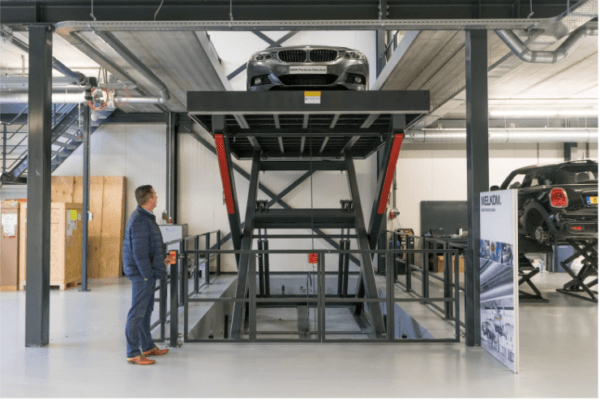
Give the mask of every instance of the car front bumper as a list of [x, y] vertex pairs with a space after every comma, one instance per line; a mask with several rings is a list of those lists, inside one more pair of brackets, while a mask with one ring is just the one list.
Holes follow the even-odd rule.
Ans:
[[[274, 59], [266, 61], [249, 61], [247, 65], [247, 91], [264, 91], [282, 89], [343, 89], [359, 91], [368, 89], [368, 80], [369, 68], [366, 60], [359, 60], [340, 58], [332, 62], [322, 63], [289, 63]], [[361, 83], [356, 82], [356, 77], [361, 77]], [[256, 78], [261, 78], [261, 83], [256, 82]]]

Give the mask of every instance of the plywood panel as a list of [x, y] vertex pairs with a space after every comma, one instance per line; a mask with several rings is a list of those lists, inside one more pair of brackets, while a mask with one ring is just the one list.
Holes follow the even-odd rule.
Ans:
[[[82, 204], [73, 203], [71, 204], [65, 204], [65, 214], [67, 223], [71, 220], [72, 226], [72, 230], [65, 229], [64, 262], [64, 280], [65, 284], [69, 282], [75, 282], [81, 279], [82, 253]], [[73, 211], [77, 213], [73, 216]]]
[[16, 201], [4, 201], [1, 207], [2, 217], [2, 225], [0, 235], [1, 239], [0, 270], [0, 287], [4, 290], [16, 290], [18, 285], [18, 271], [19, 249], [19, 221], [20, 203]]
[[100, 273], [102, 277], [117, 277], [121, 276], [122, 269], [121, 265], [123, 214], [123, 206], [125, 191], [125, 182], [124, 177], [104, 177], [104, 184], [102, 223], [102, 231], [101, 235], [102, 243], [102, 253], [100, 259]]
[[25, 272], [26, 260], [26, 252], [27, 230], [27, 203], [22, 203], [20, 208], [19, 229], [20, 233], [19, 238], [19, 272], [18, 276], [19, 282], [19, 288], [23, 288], [22, 287], [21, 283], [25, 280], [26, 276]]
[[91, 177], [90, 182], [90, 209], [93, 219], [89, 222], [88, 229], [88, 277], [92, 279], [103, 277], [101, 273], [102, 241], [102, 221], [103, 205], [104, 177]]
[[[64, 203], [51, 203], [51, 240], [50, 263], [50, 284], [65, 289], [69, 283], [76, 285], [77, 281], [81, 278], [81, 210], [82, 206], [78, 203]], [[19, 285], [22, 289], [26, 282], [26, 236], [27, 222], [26, 218], [27, 204], [23, 203], [21, 207], [20, 235], [19, 262]], [[74, 215], [69, 211], [75, 211]]]
[[51, 181], [52, 190], [51, 197], [51, 202], [73, 202], [74, 200], [73, 196], [74, 188], [74, 176], [52, 176]]

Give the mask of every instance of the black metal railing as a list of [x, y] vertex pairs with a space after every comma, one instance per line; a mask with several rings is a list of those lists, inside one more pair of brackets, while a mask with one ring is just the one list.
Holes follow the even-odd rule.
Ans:
[[[198, 234], [164, 243], [163, 250], [164, 255], [168, 253], [168, 247], [176, 244], [180, 247], [177, 251], [176, 263], [166, 267], [155, 289], [159, 293], [159, 297], [153, 300], [159, 304], [159, 319], [151, 324], [151, 330], [160, 324], [160, 337], [156, 341], [165, 341], [166, 335], [165, 331], [167, 318], [172, 315], [173, 309], [183, 305], [183, 299], [191, 294], [199, 293], [203, 287], [210, 285], [210, 276], [211, 258], [206, 250], [221, 250], [221, 230]], [[181, 255], [191, 250], [195, 251], [194, 258], [190, 271], [186, 262], [186, 268], [184, 269]], [[218, 277], [221, 273], [221, 254], [215, 254], [216, 261], [215, 273]], [[194, 290], [184, 295], [188, 291], [187, 284], [191, 276], [193, 280]], [[201, 273], [200, 268], [204, 264], [204, 282], [200, 284]], [[193, 241], [194, 247], [190, 249], [187, 244]], [[211, 248], [211, 239], [214, 235], [215, 240]], [[170, 311], [166, 310], [170, 302]]]
[[[422, 294], [412, 293], [397, 282], [394, 268], [387, 268], [383, 293], [372, 294], [368, 297], [345, 297], [325, 294], [326, 264], [329, 257], [338, 257], [343, 254], [361, 256], [367, 252], [371, 257], [384, 254], [387, 265], [394, 265], [394, 259], [401, 255], [412, 257], [419, 253], [428, 253], [427, 249], [396, 249], [367, 251], [351, 250], [246, 250], [192, 249], [185, 244], [189, 242], [188, 238], [178, 241], [181, 247], [177, 257], [177, 264], [170, 266], [170, 281], [164, 276], [159, 286], [161, 310], [160, 314], [161, 340], [165, 340], [166, 317], [170, 316], [169, 344], [176, 347], [181, 334], [184, 343], [199, 342], [386, 342], [460, 342], [460, 325], [458, 249], [448, 249], [436, 250], [448, 260], [454, 259], [454, 268], [450, 268], [450, 261], [443, 276], [444, 294], [440, 297], [430, 297], [428, 287], [432, 276], [425, 268], [411, 267], [411, 276], [417, 270], [423, 283]], [[307, 284], [306, 295], [261, 296], [258, 289], [261, 280], [257, 280], [257, 259], [262, 255], [283, 254], [287, 255], [317, 253], [318, 261], [314, 270], [307, 272], [307, 278], [314, 281], [315, 290], [311, 295]], [[221, 297], [227, 293], [220, 293], [214, 297], [189, 290], [189, 276], [199, 265], [193, 261], [200, 255], [209, 260], [211, 255], [220, 256], [249, 254], [247, 295], [243, 298]], [[395, 322], [396, 307], [397, 303], [418, 303], [426, 305], [444, 304], [444, 309], [453, 311], [445, 322], [453, 325], [453, 337], [435, 338], [402, 338]], [[299, 339], [268, 337], [274, 333], [282, 335], [296, 332], [283, 331], [269, 332], [257, 331], [257, 307], [298, 307], [299, 303], [306, 306], [308, 310], [313, 309], [316, 317], [316, 326], [311, 330], [308, 324], [304, 335], [299, 335]], [[242, 304], [244, 315], [239, 337], [229, 337], [230, 312], [224, 312], [223, 338], [200, 338], [195, 335], [189, 336], [189, 312], [191, 303], [201, 303], [231, 309], [236, 304]], [[377, 323], [373, 321], [358, 332], [346, 331], [327, 331], [325, 314], [332, 310], [327, 307], [354, 306], [358, 309], [374, 310], [374, 303], [379, 305], [383, 315], [383, 329], [376, 330]], [[350, 336], [357, 333], [361, 333], [359, 339], [335, 338], [340, 335]], [[179, 329], [179, 317], [183, 313], [183, 333]], [[167, 284], [170, 288], [169, 305], [166, 304]], [[366, 311], [367, 318], [373, 318], [373, 312]], [[195, 327], [202, 331], [202, 325], [200, 320]], [[402, 297], [396, 295], [402, 292], [409, 294]], [[210, 327], [217, 326], [213, 320]]]
[[[439, 238], [419, 236], [396, 231], [386, 231], [391, 238], [391, 243], [396, 247], [413, 250], [420, 247], [423, 255], [420, 267], [415, 261], [415, 254], [408, 254], [404, 257], [396, 257], [394, 261], [394, 273], [397, 281], [400, 274], [405, 275], [405, 284], [400, 283], [408, 292], [412, 292], [412, 281], [413, 275], [420, 276], [426, 275], [428, 279], [432, 279], [442, 282], [445, 295], [450, 292], [447, 281], [447, 275], [451, 274], [450, 267], [453, 261], [457, 270], [459, 270], [459, 276], [463, 276], [464, 282], [464, 270], [460, 272], [458, 256], [463, 254], [467, 247], [466, 238]], [[443, 277], [439, 276], [432, 272], [437, 271], [438, 256], [443, 255], [447, 249], [452, 249], [457, 251], [457, 260], [452, 261], [453, 258], [444, 256], [444, 264]], [[444, 318], [449, 319], [454, 317], [453, 308], [446, 305], [443, 310], [433, 303], [431, 307], [443, 314]], [[429, 286], [422, 282], [424, 296], [429, 297]], [[465, 292], [465, 288], [459, 282], [457, 286], [459, 291]], [[463, 307], [466, 307], [466, 297], [463, 300]], [[464, 321], [459, 321], [460, 325], [464, 327], [465, 325]]]

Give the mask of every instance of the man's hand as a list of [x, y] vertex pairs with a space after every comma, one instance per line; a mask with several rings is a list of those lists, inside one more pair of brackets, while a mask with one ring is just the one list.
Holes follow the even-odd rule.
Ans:
[[171, 255], [167, 255], [167, 256], [164, 261], [164, 264], [167, 266], [171, 264], [171, 260], [175, 258], [173, 257], [172, 259]]

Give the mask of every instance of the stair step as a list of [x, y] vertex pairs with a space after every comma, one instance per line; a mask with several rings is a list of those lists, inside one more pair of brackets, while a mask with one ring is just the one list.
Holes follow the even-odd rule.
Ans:
[[52, 144], [71, 150], [74, 150], [78, 147], [67, 143], [66, 143], [58, 141], [56, 141]]
[[52, 150], [52, 154], [56, 156], [63, 157], [67, 157], [71, 154], [70, 153], [58, 151]]
[[63, 133], [61, 136], [62, 139], [62, 137], [70, 139], [74, 141], [81, 142], [82, 140], [82, 139], [75, 135], [68, 133]]

